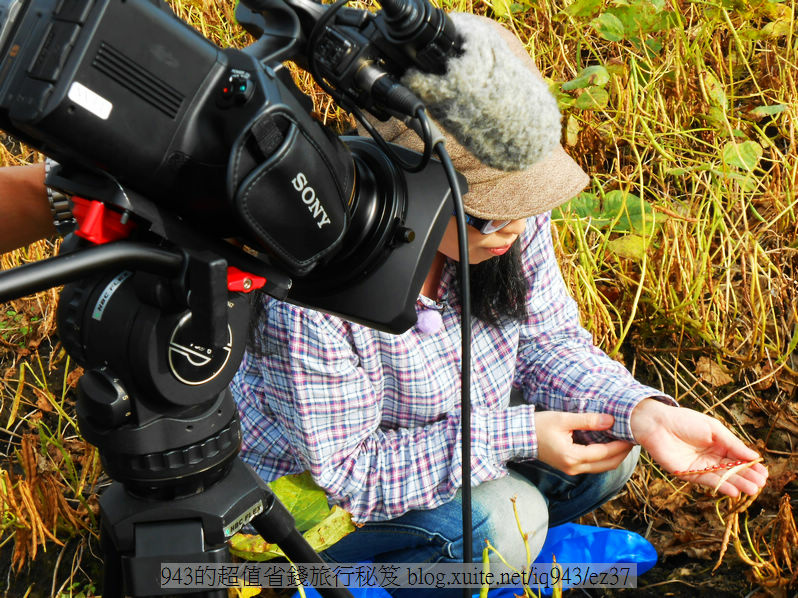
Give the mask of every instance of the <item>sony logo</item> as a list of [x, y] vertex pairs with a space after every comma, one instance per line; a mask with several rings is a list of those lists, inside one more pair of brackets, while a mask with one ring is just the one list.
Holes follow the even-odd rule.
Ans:
[[308, 208], [320, 229], [331, 222], [324, 208], [321, 204], [314, 188], [308, 185], [307, 176], [300, 171], [291, 181], [295, 189], [301, 193], [301, 197], [303, 202]]

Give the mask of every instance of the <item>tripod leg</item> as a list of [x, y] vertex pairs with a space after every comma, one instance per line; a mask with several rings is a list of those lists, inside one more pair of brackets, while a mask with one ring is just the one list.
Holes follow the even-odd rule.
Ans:
[[112, 536], [108, 531], [105, 525], [101, 525], [100, 536], [100, 544], [103, 555], [104, 566], [102, 595], [106, 598], [123, 598], [123, 584], [122, 577], [121, 556], [112, 540]]
[[[303, 563], [326, 564], [298, 531], [295, 526], [293, 517], [281, 502], [272, 494], [270, 504], [266, 506], [264, 512], [252, 519], [251, 524], [267, 542], [276, 543], [293, 563]], [[351, 592], [345, 588], [317, 588], [320, 594], [326, 598], [352, 598]]]

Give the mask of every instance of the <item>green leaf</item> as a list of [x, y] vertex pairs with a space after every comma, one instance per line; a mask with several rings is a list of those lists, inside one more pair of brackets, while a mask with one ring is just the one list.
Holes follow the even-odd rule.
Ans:
[[599, 110], [605, 108], [609, 101], [609, 93], [603, 88], [595, 86], [590, 86], [583, 91], [575, 100], [574, 107], [584, 110]]
[[572, 214], [579, 218], [593, 218], [598, 217], [601, 211], [600, 201], [595, 194], [588, 192], [583, 192], [552, 211], [552, 218], [556, 220], [566, 220], [565, 214]]
[[597, 32], [601, 37], [609, 41], [622, 41], [625, 36], [624, 24], [618, 17], [612, 14], [605, 12], [593, 20], [590, 24]]
[[576, 78], [563, 84], [561, 89], [568, 91], [585, 88], [591, 85], [598, 86], [604, 86], [610, 79], [609, 73], [605, 67], [600, 65], [594, 65], [582, 69]]
[[629, 234], [648, 235], [666, 218], [663, 214], [656, 213], [650, 204], [635, 194], [619, 190], [608, 192], [602, 200], [592, 193], [586, 192], [582, 193], [551, 213], [554, 220], [565, 220], [567, 214], [589, 221], [590, 225], [600, 230], [606, 230], [612, 225], [612, 232]]
[[699, 115], [709, 124], [716, 127], [724, 127], [726, 122], [725, 117], [725, 113], [721, 108], [714, 106], [710, 106], [708, 112], [704, 115]]
[[609, 241], [608, 248], [611, 252], [620, 257], [640, 261], [645, 257], [647, 246], [647, 241], [645, 237], [638, 235], [630, 234]]
[[[355, 530], [350, 514], [339, 507], [335, 505], [323, 520], [304, 533], [304, 537], [315, 551], [321, 551], [328, 548], [345, 536]], [[285, 557], [284, 552], [275, 544], [267, 542], [260, 536], [239, 533], [230, 538], [229, 547], [231, 554], [250, 561], [266, 561], [280, 557]]]
[[749, 42], [763, 40], [766, 36], [761, 30], [756, 28], [749, 25], [745, 25], [739, 30], [738, 34], [741, 39]]
[[725, 145], [722, 151], [722, 159], [725, 164], [750, 171], [754, 169], [762, 155], [763, 151], [761, 146], [757, 143], [751, 140], [739, 143], [730, 142]]
[[494, 13], [497, 17], [501, 17], [506, 18], [510, 16], [511, 12], [508, 0], [494, 0], [490, 3]]
[[659, 54], [663, 48], [663, 44], [659, 40], [655, 38], [651, 38], [645, 41], [645, 45], [647, 49], [651, 52], [655, 54]]
[[616, 189], [606, 194], [603, 204], [603, 216], [611, 222], [617, 218], [612, 230], [619, 233], [634, 233], [648, 235], [665, 217], [655, 213], [652, 206], [635, 194]]
[[759, 118], [779, 114], [787, 110], [789, 106], [782, 104], [776, 104], [778, 105], [763, 106], [759, 106], [750, 111], [749, 114], [755, 117]]
[[763, 36], [767, 38], [774, 38], [786, 36], [792, 31], [793, 23], [790, 21], [781, 20], [779, 21], [774, 21], [766, 24], [761, 31]]
[[703, 75], [704, 84], [711, 103], [719, 107], [726, 107], [728, 104], [728, 99], [723, 86], [713, 73], [706, 71]]
[[597, 13], [601, 8], [604, 0], [577, 0], [565, 9], [565, 11], [568, 15], [579, 18], [586, 18], [591, 17]]
[[313, 480], [308, 471], [300, 474], [286, 475], [269, 483], [271, 489], [296, 520], [295, 525], [299, 531], [304, 531], [323, 520], [329, 513], [330, 509], [328, 505], [326, 494]]

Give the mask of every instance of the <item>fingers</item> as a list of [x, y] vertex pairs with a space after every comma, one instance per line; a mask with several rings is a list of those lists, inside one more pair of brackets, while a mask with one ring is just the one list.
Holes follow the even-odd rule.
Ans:
[[767, 481], [768, 475], [767, 468], [760, 463], [757, 463], [750, 467], [742, 470], [737, 473], [741, 478], [753, 483], [758, 487], [763, 487]]
[[628, 446], [624, 451], [608, 458], [592, 462], [584, 463], [581, 473], [589, 473], [594, 474], [614, 470], [623, 462], [631, 451], [634, 445], [626, 443]]
[[718, 421], [713, 419], [712, 422], [712, 445], [716, 452], [723, 455], [727, 458], [733, 460], [737, 460], [750, 461], [758, 459], [760, 456], [757, 452], [749, 447], [738, 437], [730, 430]]
[[562, 420], [569, 430], [592, 430], [596, 431], [605, 430], [611, 427], [614, 421], [614, 417], [608, 414], [594, 413], [564, 413], [565, 418]]
[[587, 473], [599, 473], [615, 469], [626, 457], [635, 445], [624, 441], [613, 441], [608, 443], [598, 443], [587, 445], [576, 445], [572, 447], [570, 463], [562, 471], [569, 475], [577, 475]]
[[758, 463], [729, 475], [727, 471], [721, 470], [707, 473], [683, 475], [679, 477], [685, 480], [712, 488], [725, 495], [736, 497], [743, 493], [750, 495], [756, 495], [765, 484], [767, 479], [767, 469]]

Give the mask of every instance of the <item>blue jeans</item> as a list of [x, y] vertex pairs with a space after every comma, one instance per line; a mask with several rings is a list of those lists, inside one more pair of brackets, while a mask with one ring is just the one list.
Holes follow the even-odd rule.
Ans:
[[[622, 489], [634, 470], [639, 456], [639, 447], [635, 447], [617, 469], [599, 474], [567, 475], [538, 461], [511, 463], [509, 476], [474, 486], [472, 493], [473, 556], [479, 561], [487, 539], [510, 565], [520, 568], [526, 565], [526, 549], [517, 525], [511, 498], [516, 497], [516, 506], [522, 528], [528, 535], [528, 544], [533, 560], [542, 547], [548, 528], [571, 521], [593, 510], [610, 499]], [[453, 500], [434, 509], [409, 512], [393, 520], [365, 524], [322, 553], [324, 559], [334, 562], [435, 563], [462, 562], [463, 552], [461, 495], [459, 491]], [[433, 595], [437, 598], [462, 597], [462, 589], [423, 590], [416, 588], [392, 590], [392, 594], [397, 597]], [[491, 562], [499, 560], [492, 554]]]

